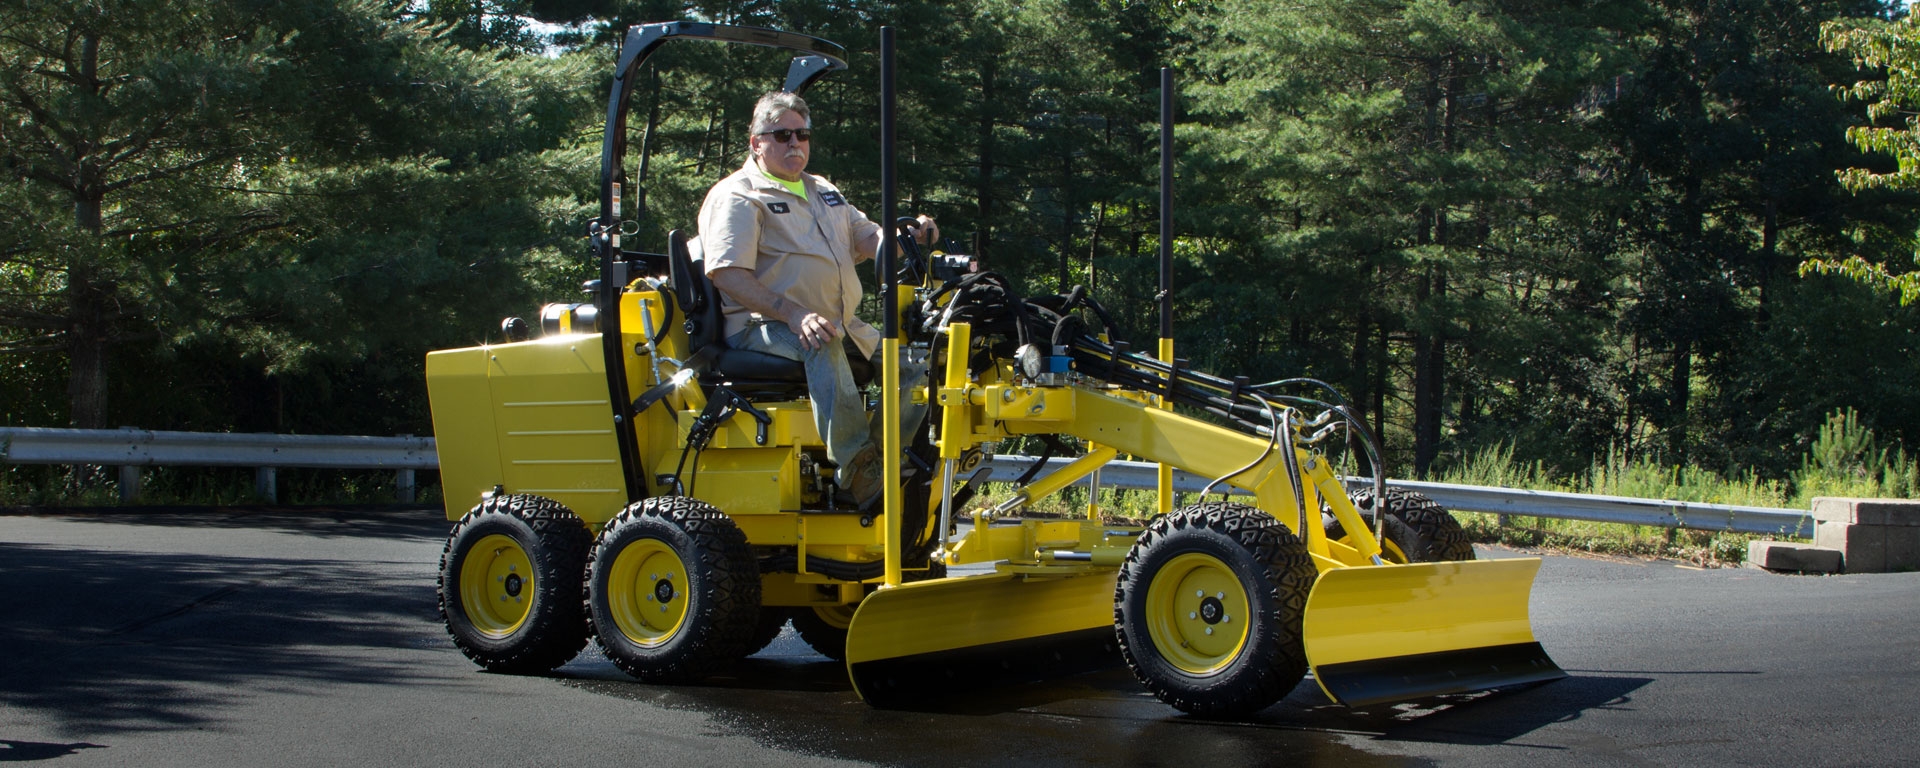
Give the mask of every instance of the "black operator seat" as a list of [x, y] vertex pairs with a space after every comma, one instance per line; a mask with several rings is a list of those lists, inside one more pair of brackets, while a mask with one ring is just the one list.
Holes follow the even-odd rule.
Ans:
[[[694, 259], [686, 237], [680, 230], [672, 230], [668, 237], [668, 272], [675, 299], [685, 315], [690, 347], [689, 365], [699, 374], [702, 386], [724, 385], [750, 397], [787, 399], [806, 396], [805, 368], [801, 362], [757, 351], [732, 348], [727, 343], [720, 294], [705, 273], [703, 263]], [[844, 338], [850, 364], [857, 385], [864, 387], [872, 378], [872, 365], [860, 353], [850, 338]]]

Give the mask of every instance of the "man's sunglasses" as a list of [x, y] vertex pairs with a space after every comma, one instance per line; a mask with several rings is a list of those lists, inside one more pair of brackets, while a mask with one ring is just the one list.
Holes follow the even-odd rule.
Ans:
[[796, 138], [801, 142], [810, 142], [812, 130], [806, 128], [798, 129], [783, 129], [762, 132], [758, 135], [770, 136], [778, 143], [789, 143]]

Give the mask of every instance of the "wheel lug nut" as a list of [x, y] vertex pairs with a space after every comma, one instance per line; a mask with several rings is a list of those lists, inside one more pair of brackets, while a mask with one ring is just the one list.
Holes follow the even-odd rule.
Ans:
[[1213, 635], [1213, 628], [1208, 626], [1205, 630], [1205, 634], [1209, 635]]
[[1196, 597], [1204, 597], [1204, 590], [1196, 590]]
[[1189, 612], [1189, 619], [1195, 619], [1198, 617], [1196, 612]]
[[1224, 592], [1216, 592], [1216, 599], [1224, 599]]

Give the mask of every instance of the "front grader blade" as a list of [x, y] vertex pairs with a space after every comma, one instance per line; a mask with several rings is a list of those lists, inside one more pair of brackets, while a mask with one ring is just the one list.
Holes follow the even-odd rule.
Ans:
[[904, 584], [868, 595], [858, 608], [849, 627], [846, 646], [849, 673], [858, 694], [870, 704], [883, 707], [911, 707], [954, 691], [1084, 671], [1118, 662], [1113, 627], [1114, 570], [1100, 569], [1071, 575], [994, 572]]
[[1320, 574], [1308, 599], [1303, 622], [1304, 645], [1316, 679], [1327, 696], [1350, 707], [1559, 679], [1567, 675], [1547, 655], [1531, 631], [1527, 601], [1541, 561], [1535, 558], [1336, 568]]

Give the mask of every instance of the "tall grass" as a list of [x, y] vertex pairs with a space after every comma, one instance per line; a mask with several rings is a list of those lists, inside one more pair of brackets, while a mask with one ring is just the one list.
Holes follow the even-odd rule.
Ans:
[[[120, 503], [116, 472], [112, 468], [78, 471], [68, 466], [0, 464], [0, 507], [63, 507], [114, 506]], [[231, 506], [262, 503], [254, 496], [254, 469], [245, 468], [191, 467], [143, 467], [139, 505]], [[276, 471], [279, 503], [286, 505], [359, 505], [395, 503], [393, 470], [355, 470], [280, 468]], [[419, 471], [417, 504], [430, 504], [439, 501], [439, 489], [432, 471]]]
[[[1441, 477], [1440, 482], [1732, 505], [1808, 509], [1814, 497], [1915, 498], [1920, 490], [1920, 464], [1899, 445], [1882, 445], [1872, 430], [1860, 425], [1856, 411], [1848, 409], [1831, 413], [1802, 460], [1801, 468], [1785, 480], [1760, 478], [1749, 473], [1729, 477], [1699, 466], [1671, 464], [1653, 456], [1628, 457], [1618, 449], [1594, 460], [1583, 473], [1556, 477], [1541, 463], [1515, 462], [1511, 445], [1493, 447], [1472, 454]], [[1704, 565], [1736, 564], [1744, 560], [1748, 543], [1759, 536], [1725, 532], [1692, 531], [1545, 518], [1510, 517], [1504, 522], [1490, 514], [1462, 513], [1457, 515], [1476, 541], [1613, 554], [1676, 557]]]

